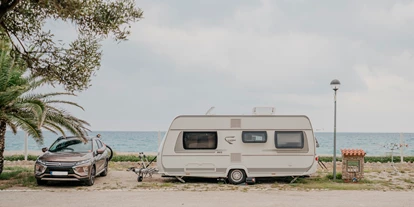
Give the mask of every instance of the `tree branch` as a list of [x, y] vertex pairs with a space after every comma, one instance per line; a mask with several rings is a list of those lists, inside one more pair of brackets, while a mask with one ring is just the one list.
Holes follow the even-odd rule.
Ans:
[[[4, 29], [10, 40], [10, 41], [15, 48], [16, 48], [19, 53], [22, 53], [16, 45], [15, 45], [13, 40], [10, 34], [9, 33], [7, 26], [3, 23], [5, 22], [0, 22], [1, 27]], [[25, 48], [24, 44], [21, 41], [16, 35], [16, 34], [12, 32], [13, 35], [17, 40], [20, 44], [24, 52], [24, 53], [28, 53]]]
[[12, 39], [12, 38], [3, 22], [0, 23], [1, 27], [2, 27], [9, 38], [11, 43], [16, 50], [20, 53], [21, 53], [21, 52], [17, 46], [15, 45], [13, 40]]
[[11, 1], [13, 0], [6, 1], [8, 2], [4, 4], [5, 0], [1, 0], [0, 11], [0, 22], [3, 22], [3, 19], [6, 14], [11, 10], [13, 10], [21, 0], [17, 0]]

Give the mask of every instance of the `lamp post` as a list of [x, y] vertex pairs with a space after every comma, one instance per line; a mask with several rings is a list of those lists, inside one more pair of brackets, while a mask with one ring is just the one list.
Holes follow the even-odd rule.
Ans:
[[332, 88], [334, 91], [334, 144], [333, 161], [333, 180], [336, 180], [336, 114], [337, 96], [337, 90], [339, 89], [340, 85], [340, 81], [336, 79], [333, 79], [330, 84]]

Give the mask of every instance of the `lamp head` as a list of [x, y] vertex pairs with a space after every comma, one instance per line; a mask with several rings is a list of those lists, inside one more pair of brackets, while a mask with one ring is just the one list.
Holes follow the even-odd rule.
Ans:
[[341, 84], [339, 80], [335, 79], [333, 80], [332, 80], [330, 84], [333, 90], [336, 91], [339, 89], [340, 85]]

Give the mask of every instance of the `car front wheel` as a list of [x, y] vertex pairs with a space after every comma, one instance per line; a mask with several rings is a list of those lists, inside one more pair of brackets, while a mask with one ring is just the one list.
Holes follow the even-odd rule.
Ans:
[[91, 168], [91, 172], [88, 180], [86, 180], [86, 185], [88, 186], [92, 186], [94, 183], [95, 179], [95, 175], [96, 171], [95, 170], [95, 166], [92, 166]]

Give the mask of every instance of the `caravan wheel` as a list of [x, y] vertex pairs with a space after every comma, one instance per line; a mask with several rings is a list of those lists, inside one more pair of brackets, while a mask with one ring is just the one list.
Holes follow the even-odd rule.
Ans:
[[230, 171], [228, 176], [229, 182], [236, 185], [239, 184], [244, 183], [246, 180], [246, 172], [245, 174], [244, 170], [239, 169], [235, 169]]

